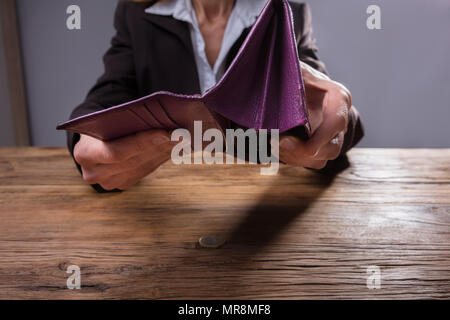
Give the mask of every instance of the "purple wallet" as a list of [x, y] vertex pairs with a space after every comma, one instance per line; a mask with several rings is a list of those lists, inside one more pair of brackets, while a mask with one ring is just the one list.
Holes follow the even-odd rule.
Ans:
[[304, 89], [294, 32], [292, 12], [288, 2], [284, 0], [269, 0], [253, 26], [236, 56], [220, 81], [202, 95], [182, 95], [170, 92], [157, 92], [133, 101], [79, 117], [58, 125], [57, 130], [66, 130], [88, 135], [106, 141], [149, 129], [158, 129], [173, 130], [179, 128], [188, 129], [193, 137], [194, 121], [202, 121], [204, 130], [211, 128], [217, 128], [224, 132], [230, 124], [229, 120], [243, 127], [257, 129], [278, 129], [281, 133], [297, 127], [302, 127], [308, 136], [312, 135], [306, 107]]

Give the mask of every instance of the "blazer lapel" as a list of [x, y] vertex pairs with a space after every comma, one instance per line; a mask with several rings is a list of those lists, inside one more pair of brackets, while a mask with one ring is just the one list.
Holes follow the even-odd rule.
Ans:
[[193, 50], [192, 43], [188, 26], [187, 22], [177, 20], [170, 16], [165, 16], [147, 13], [144, 14], [144, 19], [152, 23], [158, 27], [170, 33], [179, 39], [188, 50], [193, 57]]

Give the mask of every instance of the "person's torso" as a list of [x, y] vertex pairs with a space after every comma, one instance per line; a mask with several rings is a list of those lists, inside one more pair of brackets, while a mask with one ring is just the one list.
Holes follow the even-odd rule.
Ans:
[[[198, 60], [192, 39], [190, 27], [188, 22], [177, 19], [170, 15], [151, 14], [145, 11], [152, 5], [148, 3], [134, 3], [130, 2], [124, 12], [133, 51], [138, 92], [138, 96], [144, 96], [157, 91], [168, 91], [183, 94], [198, 94], [202, 93], [199, 71]], [[235, 37], [234, 43], [229, 45], [223, 59], [223, 69], [221, 75], [230, 65], [240, 48], [251, 28], [250, 26], [243, 29], [241, 34]]]

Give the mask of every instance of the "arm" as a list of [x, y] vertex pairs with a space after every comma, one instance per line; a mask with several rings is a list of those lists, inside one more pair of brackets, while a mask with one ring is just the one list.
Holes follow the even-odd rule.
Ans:
[[[84, 102], [75, 108], [69, 117], [71, 119], [110, 107], [137, 98], [132, 46], [125, 19], [126, 9], [126, 2], [120, 1], [116, 9], [114, 21], [114, 26], [116, 30], [116, 34], [111, 41], [111, 46], [104, 56], [103, 59], [105, 69], [104, 73], [89, 92]], [[67, 134], [69, 150], [73, 156], [74, 147], [80, 138], [79, 134], [69, 132]]]
[[[68, 147], [78, 169], [83, 174], [83, 179], [99, 192], [125, 190], [153, 171], [170, 158], [171, 144], [169, 134], [161, 130], [151, 130], [124, 137], [113, 141], [104, 142], [91, 137], [68, 132]], [[111, 42], [111, 46], [104, 56], [104, 62], [105, 72], [89, 92], [85, 101], [72, 112], [70, 119], [104, 109], [137, 98], [137, 88], [132, 44], [126, 21], [127, 2], [120, 1], [116, 10], [114, 22], [116, 33]]]

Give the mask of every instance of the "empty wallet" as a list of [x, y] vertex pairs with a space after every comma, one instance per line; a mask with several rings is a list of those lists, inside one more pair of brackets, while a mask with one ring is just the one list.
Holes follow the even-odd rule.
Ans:
[[236, 56], [219, 82], [202, 95], [182, 95], [170, 92], [157, 92], [139, 99], [73, 119], [57, 126], [57, 130], [66, 130], [88, 135], [106, 141], [150, 129], [164, 129], [169, 131], [179, 128], [188, 129], [194, 137], [194, 121], [202, 121], [203, 130], [216, 128], [224, 132], [232, 122], [245, 128], [262, 129], [279, 129], [280, 133], [299, 129], [309, 137], [312, 132], [305, 103], [304, 89], [294, 31], [292, 11], [287, 0], [269, 0], [255, 22]]

